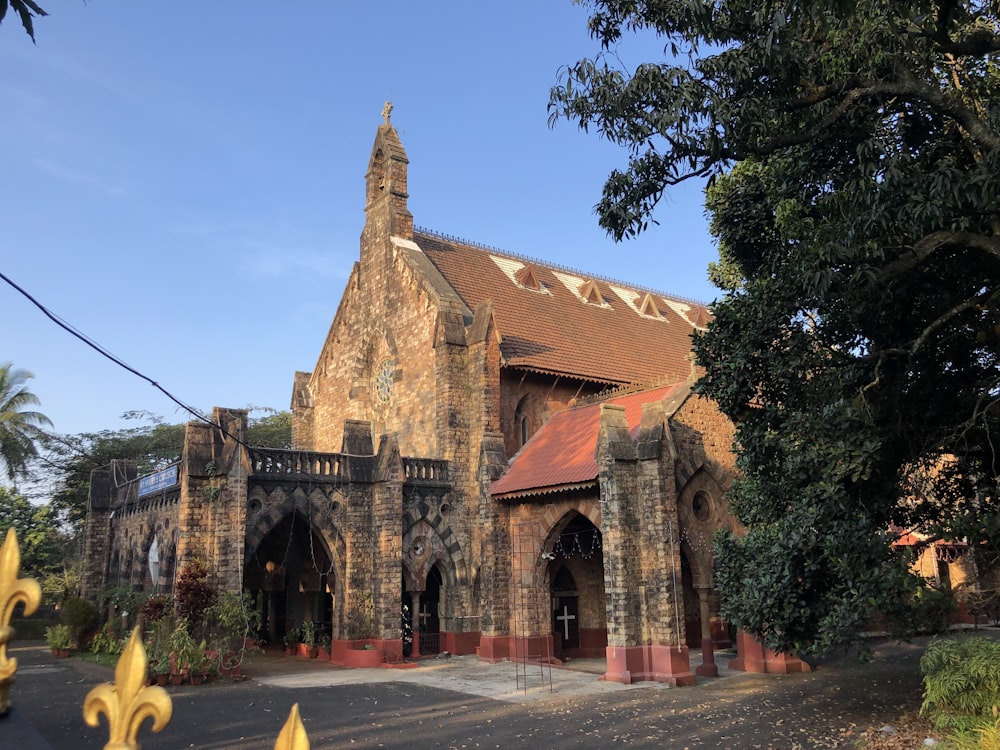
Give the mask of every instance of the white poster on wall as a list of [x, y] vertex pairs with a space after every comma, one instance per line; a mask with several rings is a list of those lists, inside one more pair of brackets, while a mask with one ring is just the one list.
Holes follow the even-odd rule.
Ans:
[[149, 551], [148, 560], [149, 569], [154, 590], [158, 584], [159, 566], [160, 561], [158, 539], [154, 539]]

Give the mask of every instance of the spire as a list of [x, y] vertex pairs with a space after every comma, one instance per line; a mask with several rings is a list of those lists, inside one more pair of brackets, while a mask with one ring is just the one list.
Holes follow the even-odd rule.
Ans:
[[374, 210], [381, 214], [380, 219], [387, 219], [390, 234], [412, 240], [413, 219], [407, 207], [407, 172], [408, 158], [390, 119], [393, 106], [388, 100], [382, 109], [383, 123], [379, 125], [372, 150], [366, 177], [366, 211], [370, 222], [375, 218]]

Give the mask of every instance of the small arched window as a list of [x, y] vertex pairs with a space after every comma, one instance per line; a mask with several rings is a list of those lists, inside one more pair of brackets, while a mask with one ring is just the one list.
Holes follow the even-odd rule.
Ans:
[[515, 410], [515, 427], [518, 443], [517, 448], [521, 449], [526, 443], [531, 435], [529, 414], [530, 408], [529, 395], [526, 395], [519, 401]]

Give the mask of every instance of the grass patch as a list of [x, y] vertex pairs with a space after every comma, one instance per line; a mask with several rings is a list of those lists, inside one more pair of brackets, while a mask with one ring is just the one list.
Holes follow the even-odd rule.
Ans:
[[97, 664], [113, 668], [115, 667], [120, 656], [106, 653], [96, 653], [88, 651], [75, 652], [74, 657], [80, 660], [88, 663]]

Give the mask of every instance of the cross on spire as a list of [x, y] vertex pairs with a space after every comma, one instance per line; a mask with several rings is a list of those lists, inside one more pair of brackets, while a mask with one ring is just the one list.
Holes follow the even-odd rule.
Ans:
[[383, 108], [382, 112], [383, 118], [384, 116], [385, 125], [390, 126], [390, 118], [391, 112], [393, 108], [391, 101], [386, 101]]

